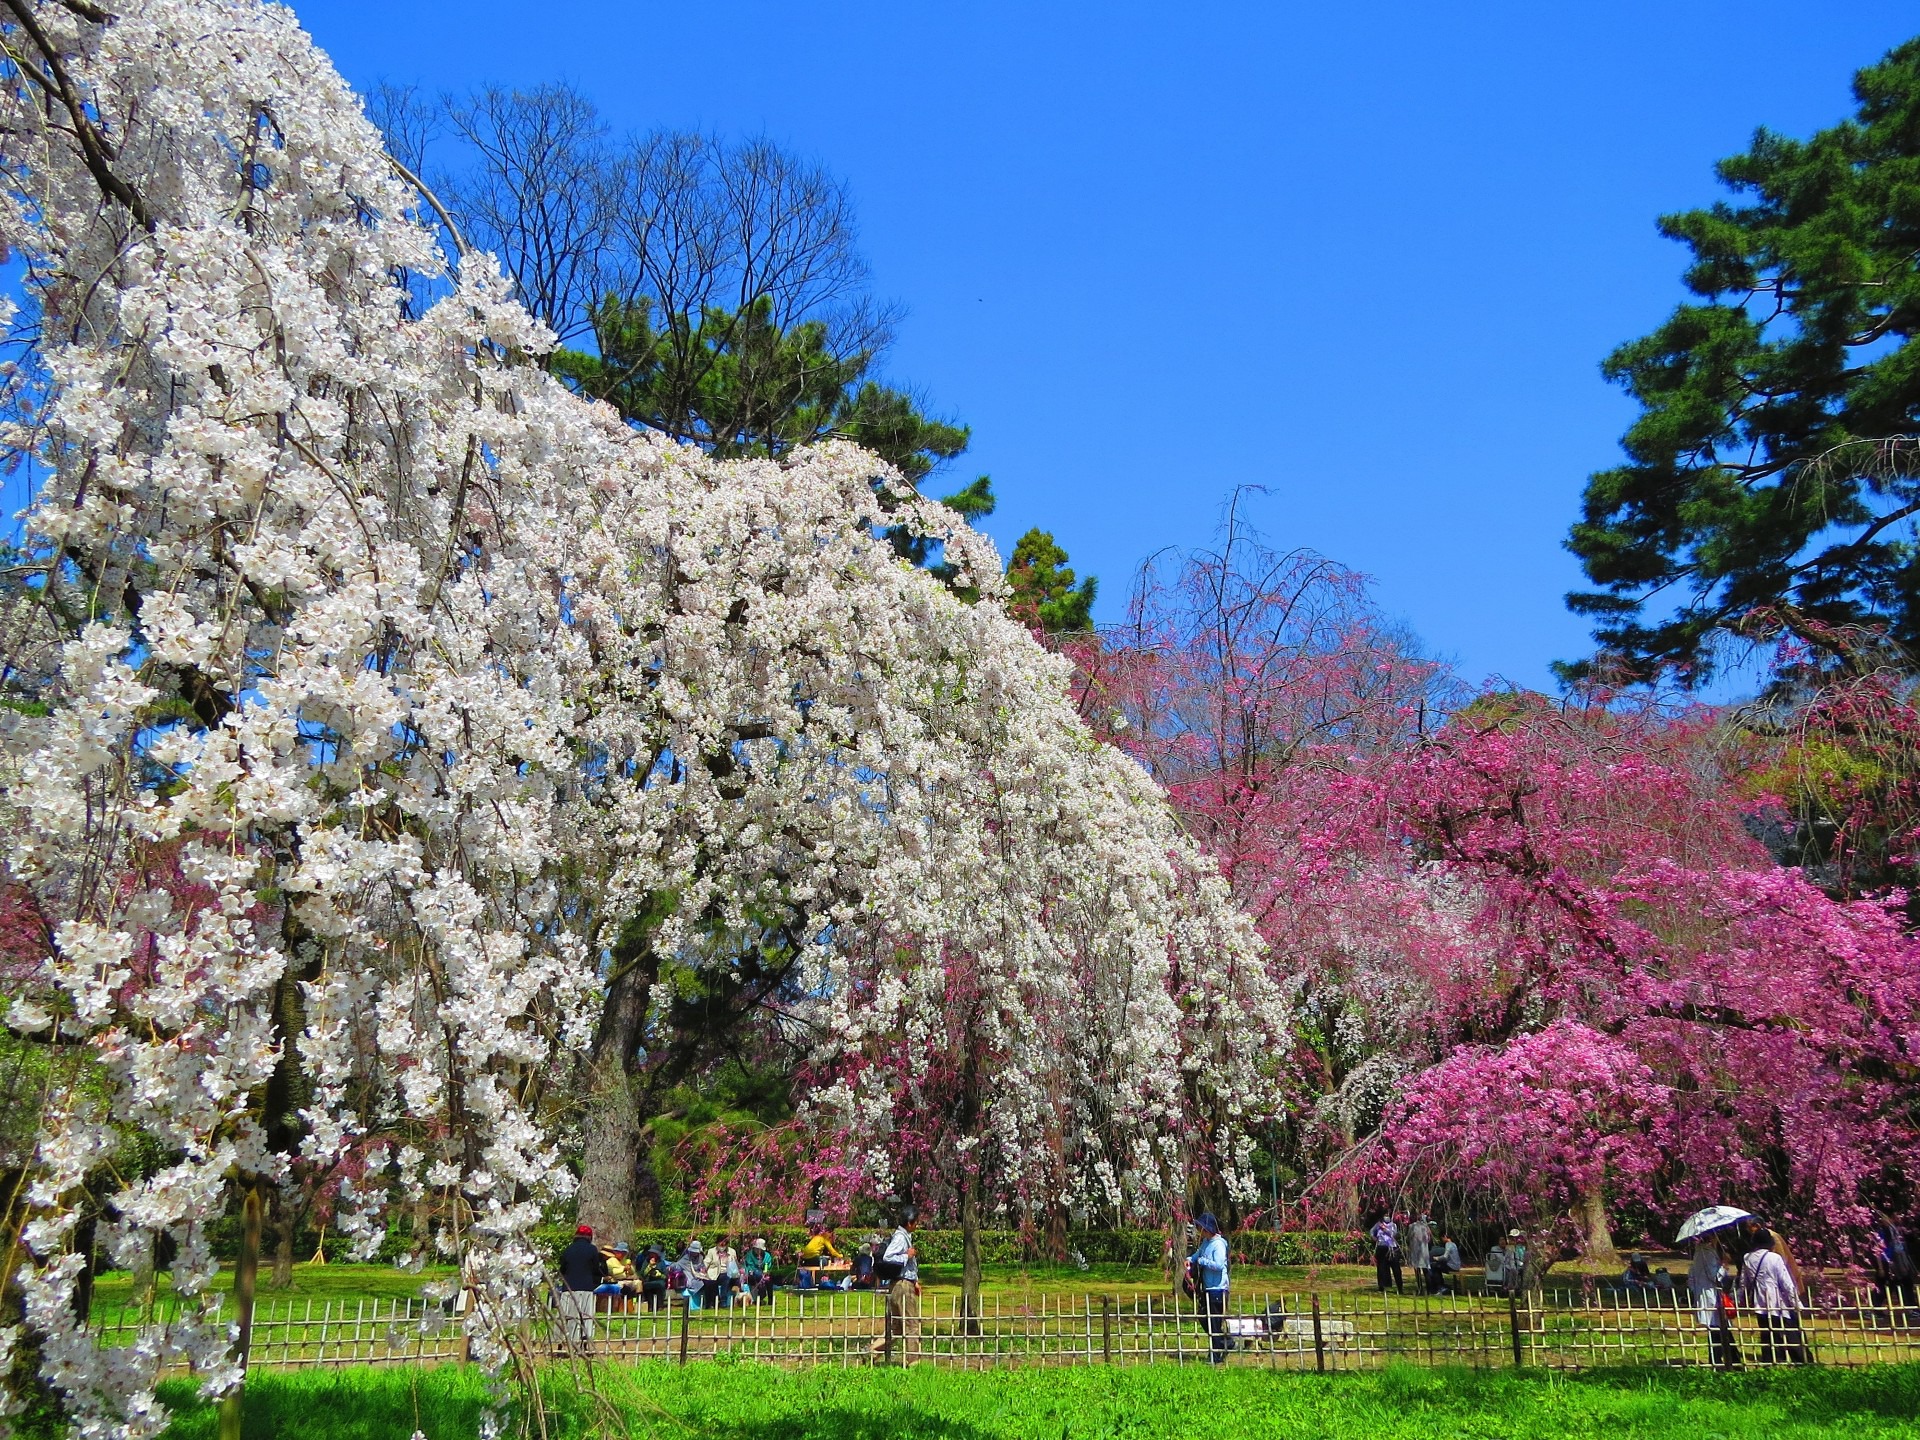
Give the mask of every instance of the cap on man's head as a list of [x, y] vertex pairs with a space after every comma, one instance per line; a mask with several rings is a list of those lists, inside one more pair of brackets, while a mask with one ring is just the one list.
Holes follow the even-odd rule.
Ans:
[[613, 1248], [617, 1253], [626, 1254], [630, 1253], [630, 1248], [627, 1242], [621, 1241], [615, 1244]]
[[1217, 1234], [1221, 1231], [1216, 1218], [1212, 1212], [1203, 1212], [1198, 1218], [1196, 1222], [1201, 1229]]
[[763, 1250], [767, 1248], [767, 1243], [764, 1238], [755, 1238], [752, 1242], [752, 1248], [759, 1250]]
[[581, 1223], [576, 1227], [576, 1235], [590, 1237], [594, 1234], [593, 1229], [589, 1224]]
[[1522, 1232], [1517, 1226], [1508, 1231], [1509, 1238], [1521, 1238]]

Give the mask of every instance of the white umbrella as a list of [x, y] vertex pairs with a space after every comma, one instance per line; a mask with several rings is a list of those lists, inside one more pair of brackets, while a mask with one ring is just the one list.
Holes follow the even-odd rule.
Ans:
[[1750, 1212], [1732, 1206], [1711, 1206], [1699, 1211], [1687, 1219], [1678, 1232], [1675, 1243], [1682, 1243], [1750, 1216]]

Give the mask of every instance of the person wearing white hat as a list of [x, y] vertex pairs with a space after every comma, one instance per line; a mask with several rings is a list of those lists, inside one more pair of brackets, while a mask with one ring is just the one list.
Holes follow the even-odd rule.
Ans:
[[1518, 1226], [1509, 1229], [1506, 1250], [1506, 1258], [1508, 1287], [1511, 1292], [1524, 1294], [1526, 1290], [1528, 1248], [1524, 1242], [1523, 1234]]
[[746, 1298], [757, 1304], [770, 1298], [773, 1291], [773, 1259], [764, 1237], [755, 1237], [741, 1258], [741, 1275]]

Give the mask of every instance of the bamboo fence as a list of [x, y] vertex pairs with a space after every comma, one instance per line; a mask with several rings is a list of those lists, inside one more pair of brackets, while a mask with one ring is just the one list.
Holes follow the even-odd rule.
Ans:
[[[1207, 1322], [1190, 1301], [1159, 1295], [1081, 1293], [985, 1296], [980, 1316], [965, 1316], [959, 1293], [933, 1290], [889, 1333], [884, 1294], [782, 1291], [766, 1304], [691, 1310], [677, 1299], [666, 1309], [593, 1314], [590, 1326], [548, 1304], [529, 1337], [546, 1354], [608, 1360], [732, 1358], [792, 1366], [923, 1363], [960, 1368], [1210, 1362], [1213, 1348]], [[1516, 1298], [1250, 1291], [1235, 1291], [1219, 1324], [1231, 1341], [1223, 1363], [1276, 1370], [1339, 1372], [1389, 1364], [1571, 1370], [1618, 1366], [1706, 1366], [1715, 1362], [1708, 1333], [1685, 1296], [1549, 1293]], [[426, 1300], [269, 1300], [255, 1307], [248, 1364], [261, 1367], [448, 1362], [467, 1357], [463, 1319]], [[1791, 1359], [1744, 1309], [1735, 1316], [1730, 1333], [1742, 1367], [1792, 1362], [1850, 1366], [1920, 1360], [1920, 1307], [1889, 1306], [1857, 1292], [1808, 1305], [1801, 1312], [1802, 1351]], [[93, 1329], [104, 1345], [124, 1345], [174, 1318], [165, 1310], [146, 1319], [118, 1308], [100, 1315]], [[223, 1325], [229, 1318], [223, 1297], [201, 1319]]]

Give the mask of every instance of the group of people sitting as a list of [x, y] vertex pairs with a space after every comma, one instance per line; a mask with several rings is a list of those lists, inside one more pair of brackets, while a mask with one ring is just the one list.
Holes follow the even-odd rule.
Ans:
[[660, 1244], [649, 1245], [636, 1257], [625, 1240], [606, 1248], [596, 1244], [592, 1227], [582, 1223], [560, 1258], [560, 1278], [567, 1293], [592, 1293], [596, 1308], [605, 1310], [662, 1309], [670, 1292], [682, 1294], [691, 1308], [729, 1307], [736, 1303], [758, 1303], [770, 1298], [775, 1285], [773, 1256], [764, 1238], [754, 1238], [745, 1251], [737, 1251], [725, 1236], [709, 1250], [697, 1239], [691, 1239], [678, 1257], [669, 1262]]
[[[775, 1255], [764, 1238], [756, 1237], [741, 1251], [724, 1235], [710, 1248], [697, 1238], [690, 1239], [678, 1256], [669, 1259], [660, 1244], [649, 1245], [636, 1256], [625, 1240], [606, 1246], [596, 1243], [592, 1226], [581, 1224], [560, 1259], [560, 1278], [567, 1293], [590, 1293], [598, 1310], [662, 1309], [671, 1293], [683, 1296], [691, 1310], [768, 1302], [777, 1286]], [[833, 1226], [823, 1223], [812, 1226], [807, 1240], [795, 1254], [792, 1282], [794, 1290], [884, 1290], [888, 1240], [877, 1234], [866, 1236], [850, 1255], [840, 1249]]]

